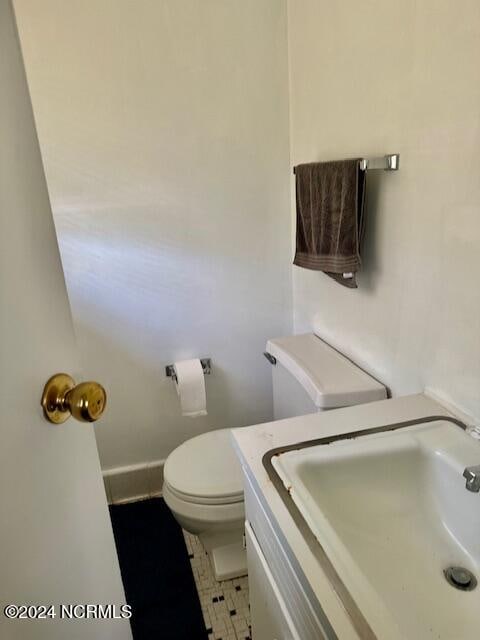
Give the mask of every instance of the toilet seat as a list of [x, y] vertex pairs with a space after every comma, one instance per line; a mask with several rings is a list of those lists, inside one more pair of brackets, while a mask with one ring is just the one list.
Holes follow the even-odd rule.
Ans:
[[164, 487], [166, 486], [171, 494], [180, 500], [188, 503], [202, 505], [223, 505], [234, 504], [238, 502], [243, 502], [243, 492], [240, 494], [213, 497], [211, 496], [193, 496], [182, 492], [171, 486], [167, 480], [164, 480]]
[[245, 518], [245, 509], [243, 500], [236, 502], [220, 504], [209, 504], [198, 502], [186, 501], [178, 497], [171, 489], [169, 485], [165, 483], [163, 487], [163, 497], [168, 506], [174, 513], [181, 526], [196, 535], [221, 523], [237, 523], [240, 527]]
[[240, 464], [233, 450], [229, 428], [205, 433], [186, 441], [170, 454], [165, 464], [164, 473], [164, 482], [170, 493], [181, 501], [201, 505], [228, 505], [243, 502], [243, 489], [242, 476]]

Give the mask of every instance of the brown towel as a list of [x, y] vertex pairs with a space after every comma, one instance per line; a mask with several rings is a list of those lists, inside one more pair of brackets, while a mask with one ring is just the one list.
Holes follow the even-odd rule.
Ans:
[[323, 271], [343, 285], [352, 288], [356, 288], [356, 273], [361, 264], [360, 249], [364, 225], [364, 211], [365, 171], [360, 170], [359, 159], [349, 160], [303, 164], [295, 167], [296, 181], [296, 204], [297, 220], [295, 265], [310, 269]]

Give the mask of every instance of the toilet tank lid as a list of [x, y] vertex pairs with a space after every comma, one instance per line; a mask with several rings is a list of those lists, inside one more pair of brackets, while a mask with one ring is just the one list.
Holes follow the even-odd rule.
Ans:
[[267, 342], [267, 351], [303, 386], [317, 408], [324, 409], [353, 405], [387, 398], [386, 390], [384, 386], [313, 333], [302, 334], [272, 339]]

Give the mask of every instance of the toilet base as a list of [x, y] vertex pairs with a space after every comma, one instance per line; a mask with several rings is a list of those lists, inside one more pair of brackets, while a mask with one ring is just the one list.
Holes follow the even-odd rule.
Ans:
[[213, 572], [216, 580], [221, 581], [247, 575], [246, 553], [243, 543], [245, 513], [243, 500], [227, 504], [205, 504], [182, 501], [170, 488], [166, 481], [163, 486], [163, 496], [166, 503], [175, 518], [182, 528], [199, 538], [209, 557]]
[[216, 581], [222, 581], [232, 579], [247, 575], [247, 561], [246, 550], [241, 542], [237, 542], [230, 544], [214, 548], [209, 555], [211, 565]]
[[247, 564], [246, 551], [243, 541], [243, 521], [241, 526], [237, 525], [228, 530], [224, 530], [220, 532], [216, 530], [210, 530], [200, 533], [198, 537], [206, 551], [216, 580], [221, 581], [235, 578], [247, 575]]

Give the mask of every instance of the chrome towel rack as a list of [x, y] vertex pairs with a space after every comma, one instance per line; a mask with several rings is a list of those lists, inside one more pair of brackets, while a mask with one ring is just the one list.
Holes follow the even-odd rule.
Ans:
[[399, 169], [399, 164], [400, 154], [391, 154], [380, 157], [365, 159], [360, 160], [360, 169], [364, 170], [378, 169], [382, 169], [386, 171], [395, 171]]
[[[399, 169], [400, 154], [390, 154], [380, 157], [368, 158], [364, 158], [359, 161], [360, 169], [364, 171], [368, 170], [379, 169], [387, 171], [395, 171]], [[296, 167], [294, 167], [293, 172], [295, 175]]]

